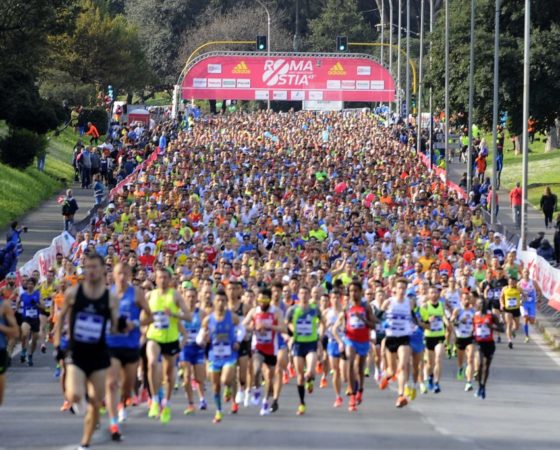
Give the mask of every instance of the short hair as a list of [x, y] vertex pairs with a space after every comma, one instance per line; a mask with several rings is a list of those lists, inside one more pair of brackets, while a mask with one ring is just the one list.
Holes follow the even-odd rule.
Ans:
[[85, 259], [90, 261], [95, 260], [97, 260], [101, 265], [103, 268], [105, 265], [105, 261], [104, 259], [99, 253], [95, 252], [89, 252], [85, 254]]

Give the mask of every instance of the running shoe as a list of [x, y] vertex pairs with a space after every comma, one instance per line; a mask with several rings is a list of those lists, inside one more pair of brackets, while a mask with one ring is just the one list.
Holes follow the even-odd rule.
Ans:
[[511, 342], [508, 343], [508, 348], [511, 349], [513, 349], [513, 343]]
[[127, 400], [127, 406], [133, 406], [138, 406], [139, 404], [139, 400], [138, 395], [134, 395], [129, 399], [130, 401], [130, 405], [129, 404]]
[[317, 362], [316, 367], [316, 371], [318, 374], [322, 374], [323, 372], [323, 366], [321, 362]]
[[401, 408], [407, 405], [408, 403], [406, 397], [401, 395], [401, 396], [398, 397], [395, 405], [397, 408]]
[[438, 394], [439, 393], [441, 392], [441, 388], [438, 382], [434, 383], [434, 393]]
[[476, 392], [475, 391], [474, 397], [479, 398], [481, 397], [482, 387], [479, 387]]
[[61, 413], [62, 412], [69, 411], [71, 407], [71, 404], [67, 401], [65, 400], [60, 408]]
[[214, 424], [220, 423], [222, 421], [223, 417], [223, 413], [220, 411], [216, 411], [213, 421]]
[[310, 380], [306, 382], [306, 388], [309, 394], [313, 394], [314, 384], [313, 380]]
[[433, 375], [430, 375], [428, 378], [427, 382], [428, 388], [430, 391], [434, 390], [434, 386]]
[[486, 397], [486, 395], [485, 386], [482, 386], [481, 389], [480, 398], [484, 400]]
[[250, 406], [251, 400], [251, 393], [250, 389], [246, 389], [244, 392], [243, 403], [244, 407], [246, 408]]
[[238, 390], [235, 397], [235, 402], [238, 403], [243, 403], [244, 397], [244, 391], [240, 390]]
[[304, 415], [306, 410], [306, 406], [302, 404], [301, 403], [298, 407], [297, 411], [297, 415]]
[[410, 390], [411, 390], [409, 386], [407, 384], [404, 389], [404, 396], [406, 397], [410, 397]]
[[350, 412], [357, 411], [356, 400], [356, 399], [355, 395], [351, 395], [350, 398], [349, 402], [348, 409]]
[[362, 391], [358, 391], [356, 395], [356, 401], [357, 405], [360, 405], [362, 403], [363, 397], [363, 393]]
[[144, 388], [141, 392], [140, 401], [142, 403], [146, 403], [149, 399], [149, 397], [148, 390]]
[[123, 407], [118, 409], [118, 422], [121, 423], [125, 422], [127, 419], [128, 415], [126, 410], [127, 409]]
[[320, 386], [320, 390], [321, 389], [327, 388], [328, 385], [326, 377], [322, 376], [324, 377], [321, 377], [319, 388]]
[[428, 392], [428, 386], [427, 388], [426, 383], [420, 383], [420, 390], [421, 394], [427, 394]]
[[338, 398], [337, 396], [333, 405], [334, 408], [338, 408], [342, 406], [343, 402], [343, 401], [342, 397], [338, 396]]
[[31, 367], [34, 365], [33, 360], [33, 355], [31, 354], [30, 353], [27, 357], [27, 364], [30, 368]]
[[231, 410], [231, 414], [237, 414], [239, 407], [238, 403], [234, 402], [232, 402]]
[[253, 406], [257, 406], [260, 402], [261, 394], [260, 389], [255, 389], [253, 390], [252, 391], [251, 399], [251, 403]]
[[290, 380], [289, 372], [285, 371], [283, 373], [283, 378], [282, 380], [284, 385], [289, 384]]
[[417, 389], [413, 387], [411, 387], [409, 393], [409, 399], [412, 401], [414, 401], [417, 395]]
[[379, 386], [380, 390], [384, 390], [387, 389], [389, 382], [389, 380], [385, 375], [381, 380], [379, 384]]
[[498, 336], [497, 339], [497, 343], [501, 343], [501, 336]]
[[20, 363], [24, 364], [26, 362], [27, 358], [27, 354], [25, 350], [22, 350], [20, 354]]
[[190, 415], [194, 413], [195, 411], [194, 405], [191, 404], [190, 403], [184, 411], [184, 415]]
[[160, 407], [158, 403], [156, 402], [152, 402], [149, 409], [148, 416], [150, 418], [156, 418], [159, 416], [160, 412]]
[[60, 364], [57, 364], [55, 368], [54, 375], [55, 378], [60, 378], [62, 370]]
[[109, 433], [110, 431], [112, 441], [117, 441], [117, 442], [122, 440], [122, 436], [120, 432], [119, 427], [117, 424], [113, 424], [109, 426]]
[[294, 378], [296, 375], [296, 373], [294, 368], [291, 364], [289, 365], [288, 366], [288, 373], [290, 378]]
[[471, 382], [467, 382], [465, 386], [465, 392], [469, 392], [473, 390], [473, 386]]
[[99, 408], [99, 412], [100, 416], [105, 416], [107, 414], [107, 410], [105, 406], [105, 404], [104, 404]]
[[370, 368], [368, 367], [366, 367], [364, 371], [364, 376], [369, 378], [370, 376]]
[[528, 336], [526, 336], [524, 340], [525, 343], [529, 343], [530, 341], [530, 337]]
[[272, 403], [270, 408], [270, 412], [273, 413], [277, 411], [278, 411], [279, 407], [278, 401], [275, 398]]
[[44, 343], [42, 344], [40, 349], [41, 353], [45, 354], [47, 349], [45, 344]]
[[171, 410], [169, 406], [167, 406], [162, 409], [160, 417], [160, 421], [162, 424], [166, 424], [170, 422], [171, 418]]
[[207, 408], [207, 404], [205, 399], [203, 398], [204, 399], [200, 399], [199, 406], [199, 410], [206, 410]]
[[77, 450], [88, 450], [90, 449], [89, 445], [81, 445], [77, 447]]
[[265, 401], [262, 405], [260, 412], [261, 417], [262, 416], [265, 416], [270, 414], [269, 406], [268, 402]]
[[459, 368], [456, 375], [456, 379], [459, 381], [463, 381], [465, 379], [464, 370], [462, 367], [460, 368]]
[[231, 400], [232, 394], [232, 390], [230, 386], [225, 386], [224, 391], [224, 400], [225, 402], [229, 402]]

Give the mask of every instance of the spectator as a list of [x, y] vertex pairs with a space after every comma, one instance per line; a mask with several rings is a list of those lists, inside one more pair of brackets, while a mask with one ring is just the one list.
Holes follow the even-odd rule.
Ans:
[[80, 180], [80, 168], [79, 157], [83, 148], [82, 140], [78, 140], [75, 146], [74, 147], [73, 152], [72, 165], [74, 169], [74, 181], [76, 182]]
[[520, 187], [520, 183], [518, 181], [515, 188], [510, 191], [510, 205], [512, 209], [512, 219], [516, 227], [520, 229], [521, 223], [521, 217], [522, 195], [522, 191]]
[[62, 204], [62, 214], [64, 218], [64, 230], [69, 231], [74, 224], [74, 217], [79, 208], [77, 202], [73, 196], [73, 193], [71, 189], [67, 189], [66, 196]]
[[6, 239], [7, 243], [12, 242], [15, 246], [16, 256], [19, 256], [23, 251], [22, 243], [21, 238], [21, 232], [27, 233], [27, 227], [19, 225], [17, 221], [13, 221], [10, 226], [10, 228], [6, 235]]
[[98, 141], [100, 136], [99, 132], [95, 125], [91, 122], [88, 122], [87, 125], [88, 129], [86, 133], [85, 134], [90, 136], [90, 145], [94, 145], [92, 144], [98, 145]]
[[537, 250], [540, 246], [544, 238], [545, 234], [544, 232], [539, 232], [537, 237], [531, 241], [528, 245], [529, 247], [534, 249]]
[[89, 147], [84, 147], [81, 152], [78, 156], [78, 162], [80, 167], [81, 177], [81, 184], [82, 188], [89, 188], [91, 183], [91, 153]]
[[531, 145], [534, 141], [534, 139], [536, 131], [536, 120], [532, 117], [534, 116], [530, 116], [528, 120], [528, 130], [529, 138]]
[[560, 265], [560, 229], [557, 228], [554, 235], [554, 246], [555, 254], [556, 266]]
[[542, 196], [540, 202], [540, 207], [543, 212], [545, 221], [545, 228], [547, 229], [553, 226], [553, 214], [556, 209], [557, 205], [557, 196], [551, 192], [551, 189], [548, 185], [545, 189], [545, 193]]
[[551, 245], [548, 240], [544, 239], [541, 243], [541, 244], [537, 250], [537, 255], [541, 256], [549, 262], [554, 262], [555, 258], [555, 254], [554, 249]]
[[101, 181], [101, 176], [98, 174], [94, 176], [94, 182], [93, 189], [94, 193], [95, 205], [99, 205], [102, 203], [105, 193], [105, 187]]

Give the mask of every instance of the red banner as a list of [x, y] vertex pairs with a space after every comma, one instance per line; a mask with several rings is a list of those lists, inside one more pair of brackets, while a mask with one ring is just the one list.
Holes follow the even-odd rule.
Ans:
[[184, 78], [182, 85], [182, 98], [187, 99], [218, 99], [296, 101], [356, 101], [389, 102], [395, 100], [395, 84], [390, 72], [378, 63], [366, 56], [343, 57], [334, 55], [318, 56], [308, 56], [304, 54], [296, 56], [277, 54], [272, 56], [230, 55], [217, 56], [213, 54], [194, 64]]

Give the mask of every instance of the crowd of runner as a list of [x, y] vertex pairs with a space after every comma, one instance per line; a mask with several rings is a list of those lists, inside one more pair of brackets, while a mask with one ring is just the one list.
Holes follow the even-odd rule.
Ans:
[[[52, 341], [64, 398], [61, 410], [73, 410], [87, 395], [88, 405], [80, 449], [88, 448], [102, 408], [108, 409], [110, 434], [119, 441], [128, 406], [146, 403], [148, 416], [167, 424], [171, 418], [171, 397], [180, 378], [188, 400], [185, 416], [209, 408], [207, 397], [214, 401], [214, 423], [222, 421], [225, 402], [235, 414], [240, 406], [258, 405], [261, 416], [278, 411], [282, 391], [294, 378], [299, 400], [297, 415], [305, 415], [309, 396], [316, 387], [333, 389], [333, 407], [355, 411], [364, 400], [365, 377], [371, 377], [383, 391], [394, 382], [399, 409], [416, 398], [417, 393], [441, 393], [442, 358], [457, 358], [456, 379], [465, 382], [464, 390], [484, 399], [496, 341], [503, 339], [511, 350], [522, 316], [526, 341], [534, 318], [538, 289], [505, 241], [483, 221], [479, 207], [465, 201], [425, 167], [414, 153], [413, 139], [402, 139], [409, 131], [402, 126], [380, 127], [375, 116], [365, 112], [337, 113], [239, 113], [206, 117], [183, 128], [172, 121], [158, 127], [168, 137], [154, 161], [132, 175], [130, 183], [99, 211], [90, 228], [77, 234], [72, 254], [60, 256], [42, 280], [38, 272], [17, 282], [15, 274], [9, 274], [0, 303], [0, 361], [14, 359], [31, 366], [36, 349], [46, 352]], [[19, 343], [22, 352], [12, 354]]]

